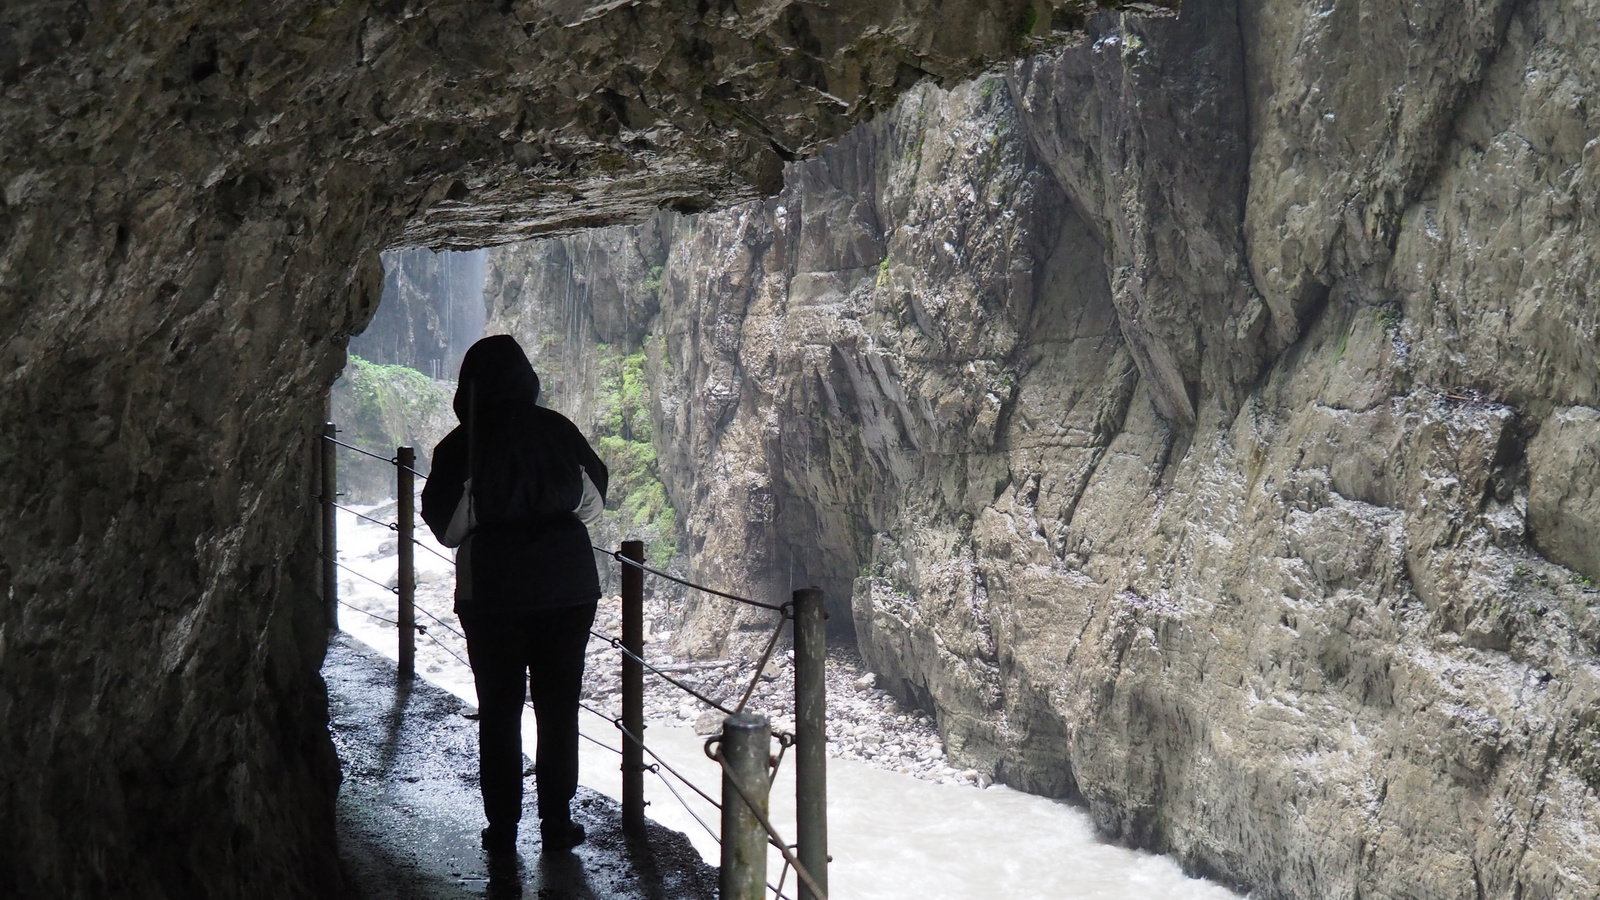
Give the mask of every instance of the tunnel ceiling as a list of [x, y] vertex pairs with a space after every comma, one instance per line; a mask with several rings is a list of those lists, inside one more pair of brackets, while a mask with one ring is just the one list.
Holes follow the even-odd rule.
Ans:
[[784, 161], [808, 155], [919, 81], [964, 79], [997, 62], [1077, 35], [1087, 14], [1101, 8], [1176, 9], [1176, 0], [1130, 3], [1101, 0], [1007, 0], [1003, 2], [611, 2], [182, 3], [142, 10], [98, 4], [24, 3], [0, 14], [0, 81], [3, 85], [8, 207], [27, 205], [29, 194], [61, 184], [48, 170], [84, 167], [100, 182], [112, 171], [154, 190], [195, 189], [201, 202], [233, 215], [310, 175], [322, 190], [369, 189], [366, 201], [397, 215], [397, 244], [463, 247], [628, 220], [661, 206], [695, 210], [778, 190]]

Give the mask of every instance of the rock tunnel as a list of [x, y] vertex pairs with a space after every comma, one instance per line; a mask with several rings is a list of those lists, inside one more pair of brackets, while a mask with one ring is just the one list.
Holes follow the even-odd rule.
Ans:
[[268, 4], [21, 2], [0, 12], [0, 328], [5, 386], [0, 396], [0, 704], [0, 892], [12, 896], [337, 896], [331, 801], [338, 782], [318, 667], [325, 641], [316, 579], [311, 437], [348, 341], [371, 317], [382, 282], [377, 253], [388, 246], [471, 247], [637, 219], [660, 207], [700, 210], [776, 191], [786, 160], [807, 156], [920, 81], [968, 78], [994, 62], [1077, 33], [1092, 2], [885, 3], [289, 2]]
[[[1354, 0], [1190, 0], [1183, 4], [980, 0], [639, 2], [180, 2], [157, 8], [30, 0], [0, 9], [0, 837], [0, 894], [27, 896], [338, 896], [333, 834], [338, 767], [327, 733], [312, 438], [350, 338], [374, 316], [386, 247], [474, 248], [545, 236], [527, 255], [571, 255], [576, 233], [639, 222], [663, 246], [660, 315], [710, 324], [656, 376], [682, 399], [669, 491], [710, 499], [685, 527], [707, 566], [754, 536], [821, 569], [876, 671], [933, 709], [953, 755], [1005, 783], [1085, 804], [1102, 832], [1274, 896], [1581, 897], [1600, 879], [1600, 589], [1600, 343], [1593, 286], [1600, 263], [1600, 9], [1593, 0], [1424, 1], [1401, 10]], [[784, 517], [756, 524], [694, 460], [771, 472]], [[771, 365], [737, 404], [699, 399], [696, 386], [758, 358]], [[819, 427], [787, 446], [761, 437], [773, 409]], [[789, 344], [764, 337], [781, 317], [812, 336]], [[698, 276], [731, 260], [743, 267], [718, 285]], [[784, 546], [776, 526], [819, 538]]]

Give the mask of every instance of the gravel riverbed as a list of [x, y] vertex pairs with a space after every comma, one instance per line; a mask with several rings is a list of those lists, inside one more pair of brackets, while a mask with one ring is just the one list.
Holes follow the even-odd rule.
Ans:
[[[876, 685], [876, 675], [866, 671], [853, 648], [830, 648], [827, 668], [828, 756], [865, 761], [877, 767], [941, 783], [970, 783], [986, 788], [988, 779], [974, 770], [959, 770], [949, 764], [930, 712], [903, 707], [896, 698]], [[691, 660], [674, 656], [669, 647], [676, 616], [663, 599], [646, 598], [644, 657], [649, 664], [724, 706], [735, 706], [755, 675], [759, 652], [726, 660]], [[690, 726], [703, 735], [718, 732], [723, 715], [652, 672], [645, 672], [645, 717], [647, 721]], [[792, 651], [780, 644], [757, 681], [746, 708], [769, 716], [775, 731], [792, 733], [794, 726], [794, 672]], [[607, 641], [595, 638], [590, 641], [585, 677], [585, 701], [612, 717], [621, 715], [620, 677], [622, 652]], [[603, 635], [620, 635], [620, 599], [612, 596], [601, 601], [594, 630]]]

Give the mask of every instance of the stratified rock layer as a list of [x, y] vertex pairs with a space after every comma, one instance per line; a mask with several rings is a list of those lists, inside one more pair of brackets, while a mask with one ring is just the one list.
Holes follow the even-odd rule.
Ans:
[[[1402, 9], [1294, 0], [1189, 0], [1177, 22], [1097, 21], [1087, 42], [949, 92], [923, 88], [815, 160], [789, 167], [786, 192], [768, 202], [672, 222], [655, 316], [647, 325], [663, 476], [684, 518], [695, 577], [763, 597], [820, 582], [883, 685], [935, 711], [952, 757], [1022, 788], [1084, 801], [1104, 831], [1270, 897], [1589, 897], [1600, 880], [1600, 556], [1600, 310], [1600, 6], [1590, 0], [1413, 4]], [[712, 600], [678, 640], [709, 657], [744, 639], [728, 607]]]
[[639, 219], [662, 205], [694, 210], [776, 191], [784, 157], [808, 154], [924, 78], [956, 81], [1079, 27], [1089, 3], [977, 2], [500, 2], [65, 3], [25, 0], [0, 7], [0, 433], [0, 894], [28, 896], [301, 896], [337, 893], [331, 807], [336, 778], [318, 669], [324, 638], [316, 574], [313, 436], [347, 339], [370, 319], [383, 282], [377, 251], [396, 244], [472, 247], [522, 236]]

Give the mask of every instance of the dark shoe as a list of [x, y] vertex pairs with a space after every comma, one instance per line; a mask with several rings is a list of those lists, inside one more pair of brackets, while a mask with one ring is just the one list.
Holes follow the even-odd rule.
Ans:
[[490, 825], [482, 830], [481, 837], [483, 849], [492, 857], [505, 857], [514, 856], [516, 852], [517, 829], [515, 825], [507, 827]]
[[547, 820], [540, 823], [541, 837], [544, 849], [551, 851], [566, 851], [582, 843], [587, 835], [583, 826], [569, 820]]

